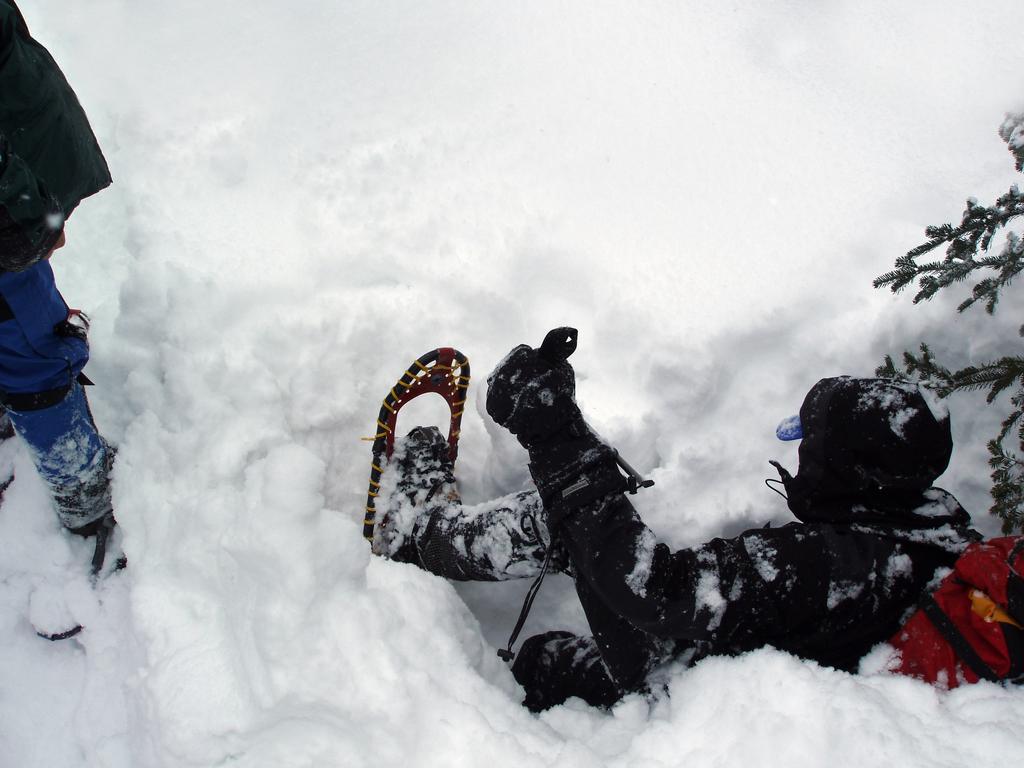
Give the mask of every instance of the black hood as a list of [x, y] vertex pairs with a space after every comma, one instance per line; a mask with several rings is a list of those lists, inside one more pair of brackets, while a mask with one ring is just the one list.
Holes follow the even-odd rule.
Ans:
[[[790, 508], [801, 521], [881, 522], [915, 517], [911, 511], [925, 502], [924, 493], [947, 467], [953, 449], [948, 415], [930, 406], [918, 385], [889, 379], [862, 379], [838, 377], [819, 380], [807, 395], [800, 410], [803, 438], [799, 448], [799, 470], [795, 478], [783, 473]], [[926, 519], [929, 526], [950, 521], [930, 516]]]

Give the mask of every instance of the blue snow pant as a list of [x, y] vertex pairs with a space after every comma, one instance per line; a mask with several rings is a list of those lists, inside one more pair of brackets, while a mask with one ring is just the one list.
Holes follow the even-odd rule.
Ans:
[[55, 284], [49, 261], [41, 261], [21, 272], [0, 272], [0, 398], [17, 432], [29, 446], [39, 473], [53, 495], [62, 524], [69, 529], [82, 528], [111, 512], [109, 477], [112, 451], [97, 431], [79, 378], [89, 356], [85, 333], [67, 322], [69, 311]]

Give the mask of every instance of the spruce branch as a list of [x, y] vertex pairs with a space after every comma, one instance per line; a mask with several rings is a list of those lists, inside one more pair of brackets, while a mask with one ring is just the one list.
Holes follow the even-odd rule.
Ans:
[[[1018, 234], [1014, 232], [1007, 233], [1007, 243], [998, 254], [979, 256], [987, 253], [996, 234], [1015, 218], [1024, 215], [1024, 196], [1017, 186], [1013, 186], [991, 206], [981, 206], [974, 200], [969, 200], [959, 227], [948, 224], [927, 227], [925, 231], [928, 240], [897, 259], [892, 270], [876, 278], [873, 283], [876, 288], [888, 287], [896, 294], [917, 280], [919, 289], [913, 299], [914, 303], [932, 299], [941, 289], [968, 279], [978, 269], [992, 269], [998, 271], [996, 276], [981, 279], [973, 288], [971, 298], [960, 304], [959, 312], [984, 299], [988, 313], [995, 312], [999, 291], [1024, 269], [1024, 247]], [[947, 243], [945, 259], [919, 264], [914, 260], [934, 250]]]
[[1014, 427], [1017, 427], [1017, 438], [1024, 448], [1024, 390], [1019, 390], [1011, 399], [1013, 409], [1009, 415], [1003, 420], [1000, 431], [997, 437], [997, 441], [1002, 444], [1009, 433]]
[[974, 286], [971, 297], [960, 304], [957, 309], [962, 312], [977, 301], [985, 300], [985, 311], [993, 315], [999, 298], [999, 292], [1015, 278], [1024, 268], [1024, 241], [1016, 232], [1008, 232], [1006, 244], [998, 256], [985, 258], [976, 263], [981, 267], [990, 267], [999, 270], [998, 275], [984, 279]]
[[988, 443], [988, 449], [990, 454], [989, 465], [992, 470], [991, 476], [992, 482], [991, 494], [993, 499], [993, 504], [990, 511], [1002, 520], [1002, 530], [1004, 534], [1010, 534], [1016, 531], [1024, 530], [1024, 464], [1019, 457], [1006, 451], [998, 440], [993, 440]]
[[880, 377], [895, 378], [899, 380], [916, 383], [933, 390], [941, 397], [946, 397], [955, 390], [955, 374], [935, 360], [928, 345], [923, 342], [920, 346], [920, 357], [908, 351], [904, 351], [902, 358], [903, 362], [902, 368], [898, 368], [890, 355], [886, 355], [884, 364], [876, 369], [876, 375]]
[[1024, 356], [1007, 357], [979, 366], [968, 366], [953, 373], [953, 391], [967, 391], [989, 389], [986, 399], [987, 403], [992, 403], [998, 395], [1016, 383], [1024, 387]]
[[[983, 206], [973, 199], [968, 200], [959, 226], [948, 223], [925, 228], [926, 241], [895, 260], [894, 268], [873, 280], [876, 288], [887, 287], [896, 294], [916, 282], [917, 290], [913, 303], [929, 300], [944, 288], [978, 277], [969, 297], [958, 305], [958, 313], [981, 302], [989, 315], [998, 307], [1000, 294], [1024, 269], [1024, 240], [1019, 232], [1009, 229], [1008, 225], [1024, 213], [1024, 195], [1015, 184], [991, 206]], [[1001, 394], [1013, 389], [1009, 410], [996, 437], [988, 442], [992, 503], [990, 511], [1001, 519], [1004, 532], [1024, 531], [1024, 433], [1024, 356], [1010, 356], [953, 371], [937, 363], [926, 344], [921, 344], [919, 355], [904, 351], [902, 368], [888, 355], [875, 374], [914, 381], [931, 388], [942, 398], [955, 392], [986, 391], [986, 403], [992, 404]], [[1008, 114], [998, 132], [1015, 158], [1015, 170], [1024, 172], [1024, 113]], [[916, 260], [940, 247], [946, 246], [943, 259], [919, 264]], [[990, 251], [996, 236], [1005, 232], [1005, 245], [996, 253]], [[1015, 435], [1019, 453], [1006, 447], [1011, 431]], [[1024, 325], [1018, 333], [1024, 338]]]

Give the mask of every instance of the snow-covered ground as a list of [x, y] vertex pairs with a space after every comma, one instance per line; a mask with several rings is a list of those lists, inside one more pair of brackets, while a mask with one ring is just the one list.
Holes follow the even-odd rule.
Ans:
[[[57, 57], [91, 116], [116, 182], [77, 211], [54, 263], [65, 298], [94, 316], [91, 403], [104, 433], [119, 444], [114, 498], [130, 566], [92, 594], [83, 578], [89, 547], [61, 533], [24, 452], [14, 441], [0, 447], [0, 470], [18, 468], [0, 511], [0, 767], [372, 766], [1003, 766], [1024, 748], [1024, 692], [985, 684], [944, 694], [910, 680], [839, 674], [769, 650], [667, 671], [671, 696], [650, 704], [634, 696], [607, 714], [572, 703], [536, 717], [524, 711], [511, 673], [493, 654], [513, 624], [526, 584], [454, 586], [409, 567], [371, 558], [360, 533], [373, 424], [381, 398], [408, 361], [440, 344], [468, 353], [476, 371], [457, 470], [468, 502], [520, 488], [527, 478], [523, 453], [483, 415], [483, 376], [509, 348], [565, 323], [580, 328], [579, 400], [592, 423], [658, 486], [636, 498], [643, 517], [671, 544], [682, 545], [787, 517], [783, 501], [763, 487], [770, 457], [796, 468], [795, 446], [775, 442], [773, 429], [820, 376], [871, 373], [882, 357], [926, 339], [955, 365], [1013, 348], [1023, 301], [1010, 295], [994, 320], [975, 310], [946, 332], [957, 296], [923, 307], [872, 289], [870, 280], [921, 239], [924, 225], [958, 218], [967, 194], [989, 201], [1015, 180], [1010, 157], [995, 132], [1004, 111], [1024, 108], [1019, 0], [975, 2], [492, 2], [24, 0], [29, 26]], [[999, 420], [972, 397], [951, 402], [957, 451], [943, 480], [990, 534], [984, 445]], [[570, 583], [550, 578], [525, 630], [585, 627]], [[64, 598], [87, 628], [77, 640], [53, 644], [35, 638], [27, 617], [48, 597]], [[416, 402], [399, 424], [441, 419], [441, 406]]]

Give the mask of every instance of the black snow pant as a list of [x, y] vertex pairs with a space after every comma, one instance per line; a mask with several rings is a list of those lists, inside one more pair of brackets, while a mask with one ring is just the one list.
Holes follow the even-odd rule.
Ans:
[[[549, 569], [573, 575], [564, 548], [556, 541], [552, 544], [537, 491], [515, 493], [477, 506], [464, 506], [457, 498], [424, 504], [416, 509], [416, 518], [406, 541], [390, 555], [393, 559], [410, 562], [434, 574], [458, 581], [496, 581], [536, 577], [540, 574], [548, 547], [554, 547]], [[610, 706], [627, 692], [643, 689], [647, 672], [667, 655], [667, 644], [641, 631], [611, 611], [592, 591], [587, 582], [575, 579], [576, 588], [594, 636], [581, 636], [563, 631], [552, 631], [526, 639], [519, 650], [511, 671], [526, 691], [525, 705], [533, 711], [541, 711], [576, 696], [595, 706]]]
[[[624, 494], [612, 493], [562, 515], [552, 538], [536, 493], [521, 493], [477, 507], [463, 507], [457, 500], [418, 509], [414, 537], [420, 566], [450, 578], [497, 580], [538, 575], [546, 546], [553, 538], [555, 567], [570, 574], [594, 636], [584, 638], [557, 631], [525, 640], [512, 670], [526, 690], [526, 706], [538, 711], [577, 696], [594, 705], [607, 706], [628, 692], [644, 691], [651, 670], [670, 657], [700, 659], [707, 655], [734, 655], [768, 645], [840, 670], [854, 671], [864, 654], [897, 631], [907, 610], [914, 606], [938, 567], [949, 567], [972, 538], [955, 513], [923, 528], [875, 531], [863, 526], [824, 523], [793, 523], [777, 528], [757, 528], [728, 539], [716, 538], [700, 546], [672, 551], [645, 526]], [[932, 488], [923, 508], [961, 510], [949, 493]]]

